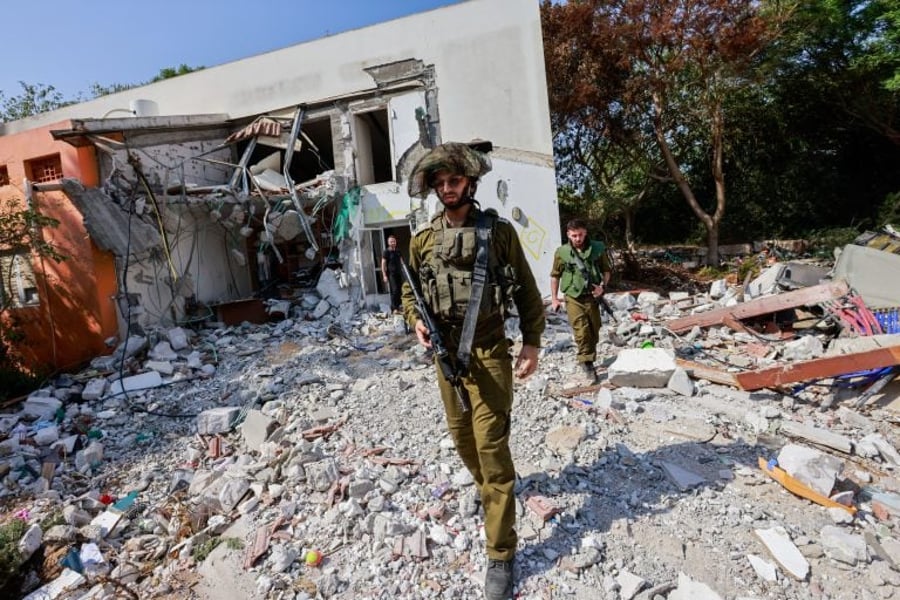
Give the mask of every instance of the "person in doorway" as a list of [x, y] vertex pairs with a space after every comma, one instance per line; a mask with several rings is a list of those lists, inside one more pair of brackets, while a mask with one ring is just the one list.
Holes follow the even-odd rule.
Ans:
[[578, 218], [567, 222], [566, 231], [568, 242], [556, 250], [550, 276], [551, 307], [554, 312], [560, 308], [559, 292], [564, 293], [567, 316], [577, 348], [577, 361], [584, 378], [588, 385], [596, 383], [595, 360], [601, 322], [599, 302], [606, 290], [612, 271], [604, 243], [589, 239], [586, 223]]
[[401, 313], [401, 293], [402, 279], [401, 262], [402, 258], [398, 247], [397, 238], [391, 234], [387, 240], [387, 248], [382, 252], [381, 267], [382, 276], [384, 283], [388, 285], [390, 296], [390, 308], [393, 313]]
[[[505, 600], [512, 597], [514, 558], [518, 542], [515, 527], [515, 470], [509, 446], [514, 376], [525, 379], [537, 369], [541, 333], [545, 325], [542, 299], [514, 227], [491, 211], [483, 211], [475, 198], [478, 179], [492, 168], [488, 155], [465, 144], [449, 142], [436, 147], [417, 162], [409, 179], [409, 196], [424, 198], [433, 190], [444, 208], [418, 230], [410, 242], [409, 260], [411, 271], [419, 274], [422, 295], [460, 376], [451, 382], [438, 367], [436, 371], [447, 423], [460, 458], [474, 478], [484, 510], [487, 564], [484, 592], [487, 600]], [[431, 336], [416, 308], [415, 296], [408, 282], [403, 285], [404, 316], [423, 346], [431, 348]], [[504, 326], [508, 300], [516, 304], [523, 342], [514, 366]], [[475, 280], [485, 281], [480, 299], [472, 284]], [[458, 385], [470, 406], [457, 398]]]

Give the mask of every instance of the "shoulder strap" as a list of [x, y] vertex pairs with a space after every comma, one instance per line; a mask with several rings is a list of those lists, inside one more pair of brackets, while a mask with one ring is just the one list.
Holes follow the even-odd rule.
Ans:
[[471, 349], [474, 338], [476, 324], [484, 296], [483, 292], [486, 284], [490, 241], [494, 218], [480, 210], [476, 218], [476, 254], [470, 295], [462, 328], [457, 356], [460, 372], [464, 376], [468, 371], [468, 367], [471, 356]]
[[586, 266], [584, 262], [578, 253], [573, 247], [569, 249], [572, 259], [581, 273], [584, 279], [587, 286], [591, 285], [590, 273]]

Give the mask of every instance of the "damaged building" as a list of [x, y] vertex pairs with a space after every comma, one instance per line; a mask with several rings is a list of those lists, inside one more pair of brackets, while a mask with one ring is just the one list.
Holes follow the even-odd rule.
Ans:
[[560, 232], [538, 5], [514, 0], [471, 0], [423, 13], [202, 70], [0, 126], [0, 172], [5, 173], [5, 193], [16, 194], [61, 222], [42, 233], [68, 258], [63, 262], [18, 259], [16, 277], [3, 277], [19, 301], [10, 312], [24, 325], [28, 363], [63, 369], [107, 351], [106, 340], [157, 327], [217, 321], [238, 322], [304, 315], [294, 300], [326, 277], [342, 292], [333, 309], [348, 318], [361, 308], [378, 308], [387, 293], [378, 271], [387, 236], [394, 234], [405, 252], [413, 230], [436, 211], [437, 198], [410, 199], [405, 186], [411, 167], [430, 148], [442, 142], [482, 140], [490, 147], [493, 170], [480, 182], [478, 200], [515, 225], [543, 293]]

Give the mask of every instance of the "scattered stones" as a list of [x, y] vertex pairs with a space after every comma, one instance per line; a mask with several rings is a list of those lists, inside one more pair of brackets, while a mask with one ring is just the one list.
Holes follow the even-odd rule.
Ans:
[[[209, 323], [196, 331], [175, 328], [144, 338], [131, 338], [107, 371], [95, 368], [32, 394], [18, 413], [0, 416], [0, 496], [21, 506], [28, 525], [21, 549], [84, 558], [84, 575], [67, 568], [50, 583], [32, 577], [23, 595], [44, 586], [77, 587], [84, 596], [100, 573], [144, 597], [287, 597], [457, 598], [482, 596], [480, 576], [486, 564], [481, 499], [472, 475], [460, 462], [447, 431], [433, 370], [417, 344], [387, 316], [357, 311], [347, 318], [339, 273], [290, 311], [292, 318], [262, 325]], [[519, 477], [515, 483], [519, 539], [516, 594], [531, 599], [557, 589], [561, 597], [655, 600], [772, 597], [841, 597], [843, 589], [891, 590], [896, 574], [885, 565], [900, 562], [896, 505], [900, 485], [891, 479], [897, 437], [877, 410], [860, 413], [846, 406], [824, 412], [810, 397], [741, 391], [691, 377], [671, 356], [674, 348], [730, 352], [738, 335], [724, 327], [693, 331], [676, 341], [655, 318], [686, 313], [712, 301], [706, 297], [619, 294], [613, 301], [622, 323], [610, 326], [597, 354], [601, 386], [558, 401], [576, 361], [564, 315], [550, 315], [538, 375], [516, 386], [510, 439]], [[859, 508], [856, 518], [841, 508], [826, 509], [790, 493], [758, 469], [763, 454], [841, 503]], [[849, 453], [834, 456], [835, 444], [853, 450], [846, 480], [841, 473]], [[130, 389], [130, 377], [151, 378], [160, 385]], [[773, 359], [776, 343], [771, 348], [748, 361]], [[636, 309], [650, 321], [627, 321]], [[726, 288], [720, 301], [735, 299]], [[787, 432], [801, 440], [788, 445]]]

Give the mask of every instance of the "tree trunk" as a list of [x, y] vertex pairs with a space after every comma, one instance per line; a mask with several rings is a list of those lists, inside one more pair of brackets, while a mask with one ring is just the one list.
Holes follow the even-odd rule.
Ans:
[[716, 221], [711, 227], [707, 229], [707, 252], [705, 260], [705, 264], [708, 266], [718, 266], [719, 250], [719, 225]]
[[634, 239], [633, 235], [634, 221], [634, 211], [630, 206], [623, 211], [623, 215], [625, 228], [625, 237], [626, 247], [629, 252], [634, 252]]
[[723, 137], [724, 127], [722, 111], [718, 106], [713, 118], [711, 142], [713, 154], [712, 161], [712, 169], [716, 190], [716, 212], [712, 215], [708, 214], [700, 205], [677, 162], [666, 138], [666, 133], [663, 126], [662, 109], [660, 99], [654, 93], [654, 108], [655, 112], [654, 129], [656, 140], [667, 168], [690, 208], [707, 230], [707, 255], [704, 262], [709, 266], [718, 265], [718, 247], [719, 227], [725, 208], [725, 186], [723, 166]]

